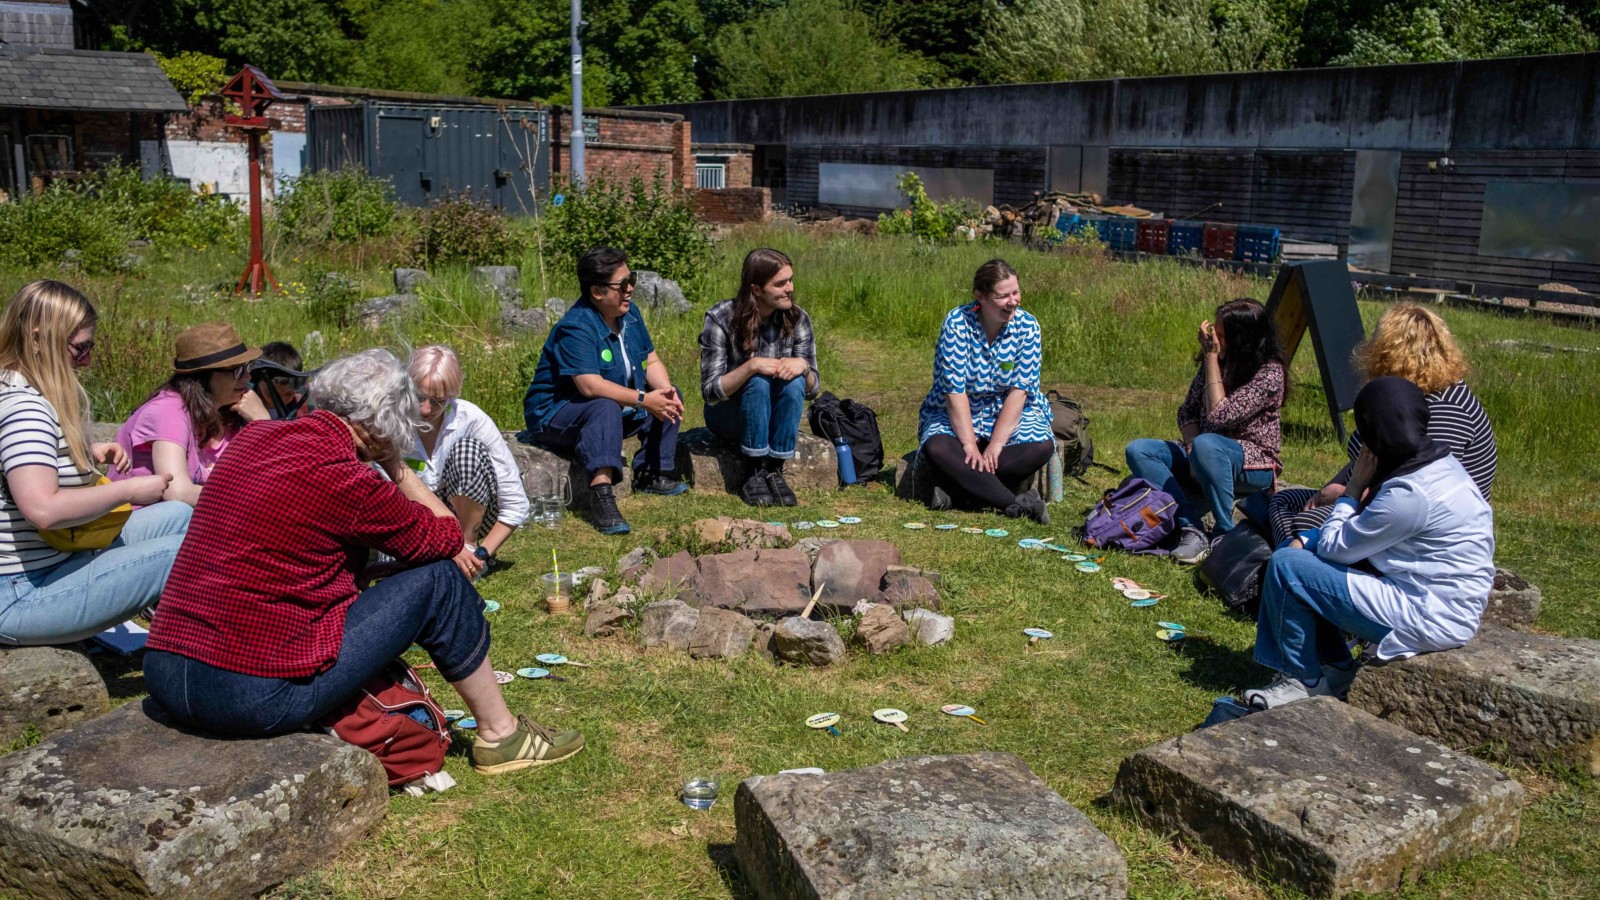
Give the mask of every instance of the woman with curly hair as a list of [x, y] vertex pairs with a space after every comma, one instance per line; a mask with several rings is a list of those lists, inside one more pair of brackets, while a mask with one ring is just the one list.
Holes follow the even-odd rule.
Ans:
[[[1469, 368], [1446, 323], [1435, 312], [1414, 304], [1402, 303], [1389, 308], [1380, 318], [1369, 340], [1356, 349], [1353, 359], [1369, 380], [1385, 376], [1398, 376], [1413, 382], [1424, 392], [1429, 412], [1428, 437], [1445, 446], [1458, 458], [1485, 499], [1490, 499], [1497, 466], [1497, 447], [1491, 424], [1481, 404], [1463, 380]], [[1352, 467], [1364, 443], [1359, 429], [1350, 438], [1346, 449], [1350, 462], [1320, 490], [1298, 489], [1284, 490], [1273, 497], [1268, 508], [1275, 542], [1281, 542], [1296, 534], [1321, 526], [1349, 481]]]
[[[1139, 438], [1128, 445], [1125, 455], [1131, 473], [1161, 488], [1177, 500], [1176, 522], [1182, 531], [1172, 557], [1183, 564], [1198, 564], [1209, 551], [1210, 540], [1201, 529], [1201, 514], [1211, 512], [1215, 537], [1232, 529], [1234, 497], [1272, 490], [1281, 467], [1279, 456], [1281, 441], [1280, 411], [1286, 390], [1286, 372], [1274, 324], [1262, 303], [1243, 297], [1217, 307], [1215, 323], [1204, 321], [1199, 329], [1199, 368], [1176, 415], [1182, 442]], [[1205, 506], [1192, 499], [1197, 488]]]

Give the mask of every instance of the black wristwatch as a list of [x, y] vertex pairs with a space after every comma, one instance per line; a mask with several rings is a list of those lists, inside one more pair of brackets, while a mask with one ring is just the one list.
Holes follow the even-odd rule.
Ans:
[[484, 546], [477, 546], [474, 551], [474, 555], [478, 560], [486, 562], [491, 558], [491, 555]]

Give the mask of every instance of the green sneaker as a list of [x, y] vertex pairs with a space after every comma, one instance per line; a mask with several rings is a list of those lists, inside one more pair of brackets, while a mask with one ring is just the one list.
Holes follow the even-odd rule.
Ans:
[[534, 722], [523, 714], [517, 717], [517, 729], [514, 735], [492, 745], [480, 737], [476, 738], [471, 751], [474, 770], [486, 774], [496, 774], [559, 762], [573, 756], [584, 747], [584, 739], [580, 732], [573, 730], [558, 732]]

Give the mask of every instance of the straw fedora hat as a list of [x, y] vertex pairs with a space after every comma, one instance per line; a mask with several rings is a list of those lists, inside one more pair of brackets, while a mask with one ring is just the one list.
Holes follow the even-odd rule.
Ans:
[[249, 347], [241, 340], [232, 326], [224, 322], [212, 322], [194, 326], [180, 333], [175, 340], [174, 372], [185, 373], [229, 368], [250, 363], [262, 354], [258, 348]]

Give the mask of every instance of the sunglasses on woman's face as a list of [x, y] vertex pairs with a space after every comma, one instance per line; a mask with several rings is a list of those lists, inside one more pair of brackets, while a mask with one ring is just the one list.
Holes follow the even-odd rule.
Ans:
[[248, 365], [239, 365], [229, 368], [219, 368], [211, 371], [229, 373], [235, 381], [244, 380], [250, 371]]
[[637, 273], [630, 273], [627, 277], [617, 282], [601, 283], [605, 287], [621, 290], [635, 287], [637, 283]]
[[87, 361], [95, 346], [95, 341], [91, 339], [80, 343], [69, 343], [68, 347], [74, 361], [81, 363]]

